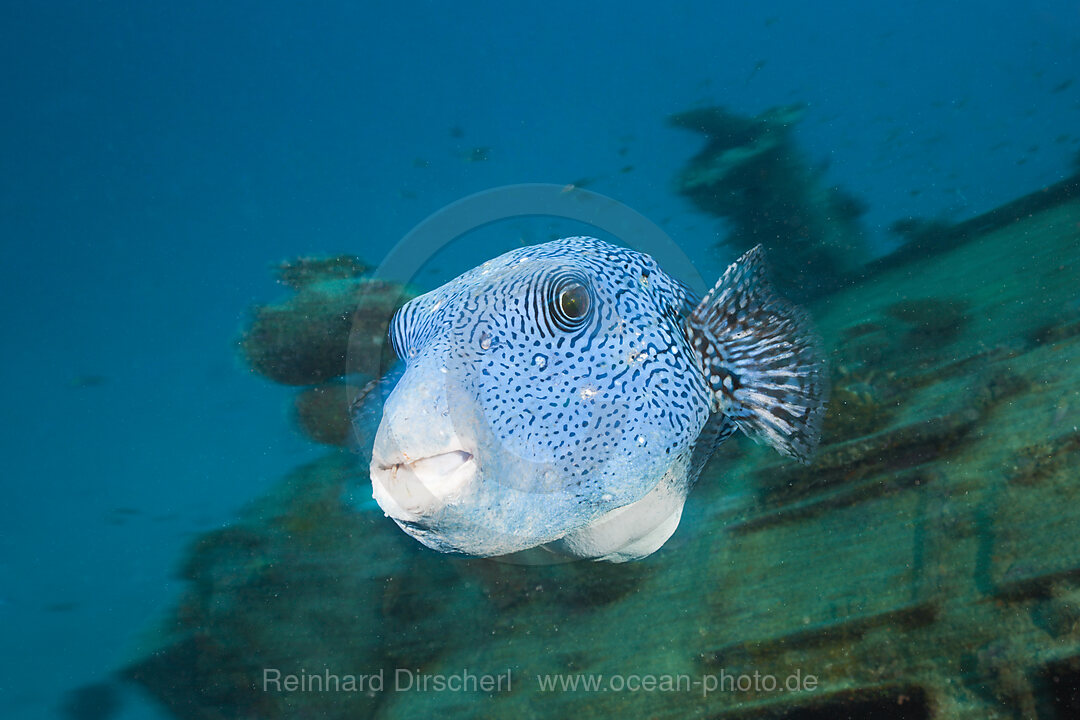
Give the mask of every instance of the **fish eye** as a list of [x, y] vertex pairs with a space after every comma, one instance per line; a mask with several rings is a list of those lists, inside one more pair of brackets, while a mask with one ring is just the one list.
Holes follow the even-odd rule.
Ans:
[[552, 279], [545, 294], [547, 298], [546, 307], [541, 315], [546, 326], [551, 330], [559, 330], [565, 332], [575, 331], [586, 323], [592, 311], [593, 297], [588, 282], [575, 273], [566, 273]]
[[579, 283], [574, 283], [560, 290], [558, 299], [560, 312], [569, 320], [580, 320], [587, 315], [590, 305], [590, 299], [587, 288]]

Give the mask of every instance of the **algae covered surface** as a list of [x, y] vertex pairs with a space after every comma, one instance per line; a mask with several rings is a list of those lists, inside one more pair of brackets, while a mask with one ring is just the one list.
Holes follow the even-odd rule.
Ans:
[[[691, 494], [683, 524], [666, 547], [644, 561], [622, 565], [583, 562], [536, 567], [439, 555], [413, 542], [377, 511], [357, 511], [343, 497], [366, 482], [365, 459], [339, 450], [292, 472], [232, 525], [197, 539], [181, 571], [188, 588], [145, 653], [125, 670], [180, 718], [615, 717], [1072, 717], [1080, 661], [1080, 285], [1080, 201], [1066, 198], [937, 249], [869, 267], [862, 277], [810, 306], [829, 353], [833, 388], [822, 451], [808, 467], [786, 462], [743, 438], [727, 442]], [[265, 684], [268, 669], [286, 674], [368, 678], [357, 690], [287, 690]], [[507, 676], [499, 688], [420, 688], [422, 677], [463, 677]]]

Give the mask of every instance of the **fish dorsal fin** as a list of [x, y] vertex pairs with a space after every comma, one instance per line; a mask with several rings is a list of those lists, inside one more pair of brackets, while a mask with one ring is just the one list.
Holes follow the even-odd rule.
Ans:
[[823, 352], [807, 312], [774, 294], [766, 277], [763, 249], [758, 245], [734, 262], [686, 320], [686, 331], [706, 381], [713, 393], [712, 410], [731, 418], [744, 433], [764, 441], [783, 454], [805, 462], [809, 460], [818, 445], [828, 390]]

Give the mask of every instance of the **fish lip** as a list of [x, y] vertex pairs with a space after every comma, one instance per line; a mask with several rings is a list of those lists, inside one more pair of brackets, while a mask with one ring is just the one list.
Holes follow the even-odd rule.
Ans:
[[385, 471], [390, 471], [396, 468], [406, 467], [415, 468], [418, 464], [452, 455], [461, 455], [460, 461], [462, 465], [474, 459], [474, 455], [463, 449], [457, 449], [420, 457], [416, 458], [410, 458], [406, 453], [401, 453], [401, 460], [390, 464], [380, 463], [379, 469]]
[[377, 461], [374, 457], [370, 469], [373, 497], [386, 515], [400, 522], [415, 524], [436, 513], [459, 497], [479, 475], [479, 467], [473, 454], [463, 449], [455, 449], [411, 459], [407, 453], [401, 452], [391, 459], [396, 462]]

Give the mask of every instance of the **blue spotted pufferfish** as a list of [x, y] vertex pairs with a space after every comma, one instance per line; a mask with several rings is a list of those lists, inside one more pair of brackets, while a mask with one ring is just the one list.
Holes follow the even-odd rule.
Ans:
[[817, 447], [827, 391], [823, 355], [807, 314], [770, 290], [760, 245], [737, 259], [700, 303], [686, 285], [667, 275], [651, 256], [588, 237], [573, 237], [510, 251], [405, 304], [392, 319], [389, 338], [405, 369], [384, 404], [369, 467], [374, 500], [405, 532], [434, 550], [483, 557], [553, 553], [563, 556], [619, 562], [643, 558], [659, 549], [677, 529], [687, 494], [717, 446], [738, 429], [799, 461], [808, 461]]

